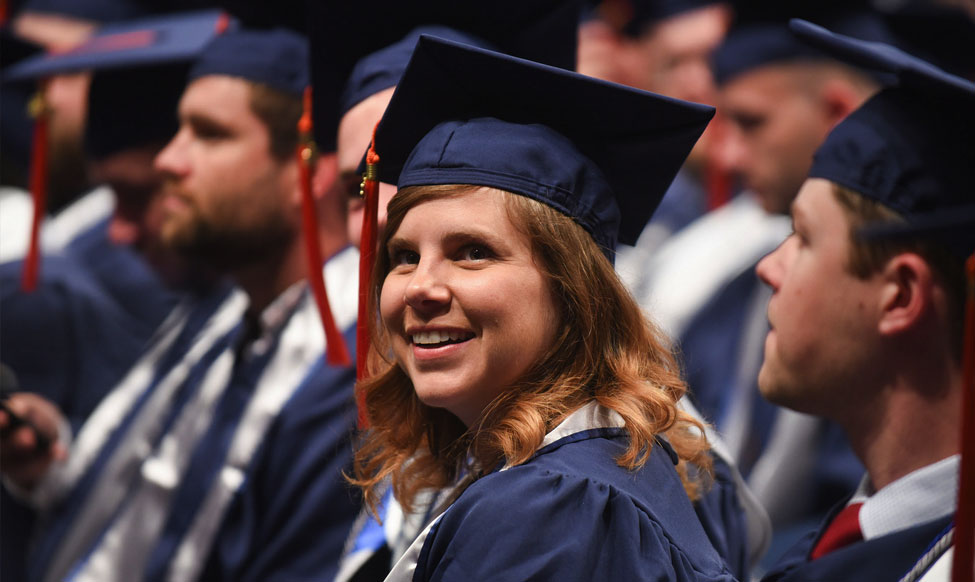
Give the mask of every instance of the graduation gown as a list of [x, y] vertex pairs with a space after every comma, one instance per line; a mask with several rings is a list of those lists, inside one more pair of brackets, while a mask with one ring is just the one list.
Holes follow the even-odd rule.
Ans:
[[[632, 472], [620, 467], [615, 460], [626, 448], [628, 437], [617, 414], [590, 404], [569, 417], [554, 433], [559, 437], [544, 446], [526, 463], [487, 474], [470, 485], [414, 543], [386, 580], [442, 581], [459, 580], [668, 580], [729, 581], [735, 578], [706, 537], [675, 470], [675, 456], [666, 442], [655, 445], [645, 466]], [[584, 419], [582, 428], [561, 436], [561, 426]]]
[[[318, 471], [337, 471], [350, 457], [351, 399], [354, 368], [313, 369], [323, 352], [324, 338], [316, 306], [306, 289], [295, 288], [297, 301], [276, 301], [272, 307], [281, 314], [279, 322], [249, 345], [240, 342], [247, 334], [240, 306], [219, 310], [185, 348], [162, 350], [162, 359], [144, 362], [153, 372], [147, 386], [134, 381], [124, 412], [94, 451], [94, 462], [84, 468], [67, 501], [54, 508], [55, 519], [31, 560], [38, 579], [53, 580], [68, 572], [79, 580], [197, 580], [209, 563], [208, 577], [272, 580], [281, 564], [294, 564], [294, 578], [328, 576], [342, 546], [339, 535], [333, 549], [325, 549], [326, 540], [308, 541], [309, 524], [316, 519], [330, 521], [322, 525], [347, 531], [357, 508], [337, 473], [323, 477]], [[326, 268], [335, 321], [345, 329], [352, 328], [355, 316], [357, 254], [351, 249], [331, 258]], [[302, 551], [332, 557], [328, 567], [296, 556]], [[144, 452], [127, 452], [132, 441], [145, 441]], [[335, 507], [333, 513], [318, 511], [315, 502]]]
[[79, 235], [62, 253], [43, 257], [37, 290], [27, 293], [20, 290], [23, 261], [0, 264], [0, 303], [3, 307], [3, 319], [0, 325], [0, 358], [17, 374], [21, 389], [38, 393], [56, 403], [75, 429], [140, 356], [155, 331], [176, 305], [178, 296], [166, 288], [144, 260], [132, 248], [112, 244], [107, 237], [107, 223], [103, 222]]
[[[253, 458], [246, 478], [229, 508], [209, 556], [201, 580], [213, 581], [331, 580], [334, 576], [345, 539], [361, 503], [359, 493], [346, 482], [343, 475], [351, 473], [352, 437], [356, 420], [354, 393], [355, 371], [353, 367], [344, 368], [329, 366], [322, 357], [317, 362], [268, 430], [262, 445]], [[354, 362], [355, 329], [353, 324], [344, 334]]]
[[932, 543], [954, 519], [951, 515], [892, 533], [852, 544], [833, 551], [815, 560], [810, 560], [809, 555], [827, 525], [846, 504], [842, 503], [834, 508], [816, 531], [811, 532], [801, 539], [776, 562], [761, 580], [765, 582], [824, 582], [866, 580], [873, 582], [898, 581], [907, 574]]

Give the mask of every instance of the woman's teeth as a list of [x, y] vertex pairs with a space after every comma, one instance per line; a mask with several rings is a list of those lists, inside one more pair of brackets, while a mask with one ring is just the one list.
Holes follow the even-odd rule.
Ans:
[[473, 333], [454, 331], [428, 331], [418, 333], [412, 335], [412, 340], [415, 345], [435, 345], [450, 342], [456, 342], [465, 341], [473, 337]]

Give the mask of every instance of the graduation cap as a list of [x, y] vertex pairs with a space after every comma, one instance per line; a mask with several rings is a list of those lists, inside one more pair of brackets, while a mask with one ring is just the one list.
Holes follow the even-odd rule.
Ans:
[[308, 41], [303, 35], [285, 28], [278, 28], [262, 30], [240, 28], [221, 35], [213, 39], [195, 60], [189, 75], [190, 81], [209, 75], [222, 75], [236, 77], [255, 83], [260, 83], [294, 96], [302, 96], [309, 84], [309, 64]]
[[900, 213], [908, 223], [899, 229], [906, 234], [913, 227], [924, 233], [942, 232], [949, 247], [966, 257], [975, 247], [975, 229], [955, 228], [950, 225], [973, 210], [975, 202], [975, 83], [950, 74], [931, 64], [888, 44], [869, 42], [837, 34], [808, 22], [796, 20], [790, 26], [798, 37], [847, 62], [896, 76], [897, 85], [883, 90], [836, 126], [816, 153], [809, 176], [824, 178], [847, 187]]
[[401, 39], [360, 59], [355, 65], [346, 82], [340, 100], [340, 118], [361, 101], [379, 92], [397, 85], [407, 67], [419, 37], [424, 34], [473, 46], [491, 49], [497, 49], [491, 43], [472, 34], [442, 25], [423, 25], [414, 29]]
[[581, 11], [581, 0], [497, 0], [493, 2], [456, 2], [452, 0], [429, 0], [422, 2], [403, 2], [399, 0], [374, 0], [370, 2], [307, 2], [307, 20], [315, 25], [309, 27], [312, 58], [312, 83], [314, 87], [315, 141], [324, 150], [334, 150], [340, 112], [341, 96], [347, 80], [357, 62], [365, 56], [399, 41], [410, 31], [420, 25], [442, 25], [477, 36], [505, 53], [568, 69], [575, 68], [578, 23]]
[[9, 68], [4, 74], [4, 81], [10, 82], [39, 79], [47, 76], [95, 69], [104, 70], [119, 68], [129, 68], [181, 61], [189, 61], [197, 57], [210, 40], [229, 27], [235, 26], [225, 13], [215, 10], [167, 15], [115, 23], [105, 24], [89, 39], [68, 51], [46, 54], [25, 60]]
[[715, 109], [583, 76], [577, 73], [478, 48], [423, 36], [375, 134], [374, 151], [380, 158], [378, 179], [403, 187], [440, 184], [469, 184], [500, 188], [538, 200], [566, 214], [587, 230], [611, 259], [617, 240], [634, 243], [683, 161], [713, 115]]
[[[218, 10], [143, 19], [106, 25], [86, 41], [68, 51], [41, 54], [16, 63], [4, 72], [4, 81], [10, 83], [37, 81], [41, 84], [49, 76], [86, 70], [111, 71], [186, 62], [197, 56], [209, 40], [229, 26], [229, 19]], [[153, 84], [145, 84], [146, 78], [134, 79], [132, 84], [122, 76], [107, 74], [100, 79], [94, 79], [90, 90], [113, 99], [109, 107], [118, 106], [117, 116], [97, 105], [89, 115], [97, 118], [96, 124], [108, 119], [110, 126], [96, 134], [94, 126], [86, 129], [86, 145], [93, 147], [96, 155], [106, 155], [133, 144], [162, 137], [174, 127], [172, 110], [160, 117], [159, 112], [172, 104], [167, 101], [178, 90], [158, 88]], [[39, 93], [32, 105], [35, 121], [31, 160], [30, 189], [35, 203], [29, 248], [24, 264], [22, 287], [27, 292], [36, 288], [40, 262], [39, 233], [46, 202], [47, 150], [46, 108]], [[132, 100], [120, 99], [120, 92], [136, 91]], [[127, 128], [122, 124], [126, 119], [137, 122]], [[173, 77], [168, 73], [155, 81]], [[140, 117], [138, 106], [145, 105]]]
[[[714, 52], [712, 60], [716, 82], [720, 85], [724, 85], [739, 76], [761, 67], [781, 63], [804, 61], [829, 61], [829, 56], [817, 48], [801, 41], [790, 32], [786, 15], [761, 13], [739, 21], [729, 32], [725, 39]], [[829, 5], [820, 8], [812, 19], [848, 36], [872, 41], [891, 42], [893, 38], [884, 21], [878, 14], [864, 10], [841, 10]], [[883, 82], [887, 80], [881, 76], [879, 80]]]
[[886, 44], [866, 42], [836, 34], [805, 21], [793, 21], [790, 26], [799, 38], [852, 63], [885, 71], [898, 77], [898, 85], [878, 93], [834, 128], [817, 153], [809, 176], [824, 178], [848, 187], [903, 214], [906, 224], [867, 226], [861, 235], [870, 238], [924, 238], [938, 241], [966, 259], [965, 269], [968, 278], [962, 351], [962, 397], [961, 463], [958, 507], [955, 519], [955, 548], [952, 567], [955, 580], [971, 580], [975, 551], [975, 410], [975, 139], [975, 83], [956, 77], [923, 60]]
[[628, 6], [630, 17], [622, 28], [622, 32], [632, 37], [639, 37], [648, 26], [666, 19], [711, 5], [725, 2], [725, 0], [624, 0], [620, 3]]
[[54, 14], [98, 22], [108, 22], [123, 21], [145, 16], [148, 9], [147, 2], [143, 0], [26, 0], [20, 8], [24, 11]]

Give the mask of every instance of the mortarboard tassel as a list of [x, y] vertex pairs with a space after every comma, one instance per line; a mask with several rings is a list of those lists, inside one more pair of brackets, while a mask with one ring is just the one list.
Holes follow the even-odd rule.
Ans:
[[46, 82], [41, 82], [37, 93], [29, 104], [29, 114], [35, 119], [34, 123], [29, 186], [33, 201], [34, 210], [31, 228], [29, 246], [23, 267], [21, 285], [23, 292], [31, 292], [36, 289], [40, 265], [40, 229], [46, 210], [47, 168], [48, 111], [43, 96]]
[[961, 455], [958, 490], [958, 503], [955, 520], [954, 553], [952, 567], [952, 582], [972, 582], [975, 562], [975, 253], [966, 260], [967, 287], [962, 358], [962, 406]]
[[[379, 157], [375, 150], [375, 127], [366, 158], [366, 170], [363, 176], [361, 194], [364, 198], [364, 208], [360, 247], [359, 286], [359, 307], [357, 325], [357, 380], [362, 381], [367, 376], [367, 356], [370, 348], [369, 327], [370, 316], [369, 309], [370, 278], [375, 259], [377, 241], [378, 193], [379, 186], [378, 169]], [[368, 420], [361, 392], [357, 392], [358, 421], [360, 428], [367, 428]]]
[[[713, 161], [714, 157], [708, 154], [704, 163], [704, 175], [707, 194], [707, 210], [714, 210], [726, 204], [731, 199], [733, 185], [731, 175], [726, 169]], [[718, 143], [722, 140], [726, 121], [720, 118], [717, 112], [716, 117], [707, 130], [712, 133], [708, 146], [713, 148], [712, 144]]]
[[337, 328], [328, 301], [324, 278], [323, 261], [318, 238], [318, 226], [314, 199], [312, 194], [311, 179], [314, 150], [314, 144], [311, 137], [312, 126], [311, 113], [311, 89], [306, 87], [304, 95], [304, 110], [298, 125], [300, 140], [297, 150], [302, 196], [303, 227], [308, 265], [308, 278], [321, 317], [326, 339], [326, 360], [328, 364], [346, 366], [352, 363], [342, 335]]
[[215, 24], [215, 30], [218, 35], [222, 34], [228, 30], [230, 26], [231, 22], [231, 18], [229, 14], [225, 11], [220, 13]]

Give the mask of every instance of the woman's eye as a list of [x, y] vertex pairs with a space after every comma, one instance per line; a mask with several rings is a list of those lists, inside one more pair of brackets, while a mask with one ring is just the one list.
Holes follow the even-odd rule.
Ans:
[[480, 245], [467, 245], [461, 251], [462, 260], [479, 261], [485, 260], [491, 257], [491, 252], [487, 247]]
[[413, 265], [419, 263], [419, 255], [417, 252], [409, 250], [397, 250], [391, 253], [391, 265], [395, 267], [401, 265]]

